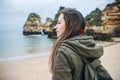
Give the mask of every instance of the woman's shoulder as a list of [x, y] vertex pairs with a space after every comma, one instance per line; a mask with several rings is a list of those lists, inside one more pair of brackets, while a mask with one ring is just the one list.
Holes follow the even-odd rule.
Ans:
[[61, 47], [58, 48], [58, 53], [59, 51], [62, 55], [63, 54], [67, 57], [72, 58], [74, 56], [79, 56], [77, 55], [76, 54], [75, 52], [72, 48], [72, 47], [65, 43], [61, 43], [63, 44], [59, 46]]
[[59, 46], [58, 51], [58, 52], [62, 52], [63, 53], [68, 54], [69, 49], [68, 51], [69, 48], [67, 46], [63, 46], [67, 44], [64, 43], [63, 44]]
[[[59, 49], [58, 47], [58, 53], [59, 51], [58, 55], [60, 56], [64, 56], [65, 59], [66, 57], [66, 61], [67, 59], [73, 68], [73, 64], [75, 68], [75, 66], [78, 67], [76, 66], [82, 65], [82, 61], [80, 55], [78, 55], [73, 49], [72, 50], [70, 46], [66, 46], [60, 45]], [[79, 65], [77, 65], [78, 63]]]

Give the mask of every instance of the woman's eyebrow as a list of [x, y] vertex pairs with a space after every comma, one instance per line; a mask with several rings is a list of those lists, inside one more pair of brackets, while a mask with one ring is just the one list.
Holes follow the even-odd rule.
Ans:
[[57, 20], [57, 22], [60, 21], [62, 20]]
[[59, 21], [63, 21], [60, 19], [56, 20]]

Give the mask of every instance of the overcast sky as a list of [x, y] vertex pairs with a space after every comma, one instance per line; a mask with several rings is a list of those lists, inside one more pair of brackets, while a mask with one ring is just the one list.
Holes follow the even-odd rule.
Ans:
[[58, 10], [60, 6], [75, 8], [78, 10], [85, 16], [91, 12], [91, 11], [96, 9], [97, 7], [101, 9], [101, 10], [104, 9], [107, 4], [110, 3], [114, 2], [116, 0], [0, 0], [0, 26], [6, 23], [9, 24], [14, 24], [16, 22], [20, 22], [19, 24], [23, 25], [27, 18], [29, 14], [30, 13], [32, 12], [36, 13], [41, 17], [42, 23], [44, 23], [46, 18], [49, 17], [53, 19], [54, 19], [54, 17]]

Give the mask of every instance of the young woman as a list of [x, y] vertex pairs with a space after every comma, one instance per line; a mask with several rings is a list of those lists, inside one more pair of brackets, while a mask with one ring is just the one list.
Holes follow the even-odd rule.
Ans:
[[82, 74], [84, 66], [84, 63], [81, 57], [92, 60], [93, 59], [100, 58], [103, 54], [103, 50], [102, 46], [97, 46], [94, 41], [92, 37], [86, 36], [84, 31], [85, 27], [85, 23], [84, 19], [82, 15], [78, 10], [69, 8], [64, 8], [60, 13], [60, 17], [59, 15], [58, 21], [55, 27], [57, 34], [57, 39], [55, 44], [54, 45], [52, 53], [50, 57], [50, 64], [52, 75], [52, 80], [83, 80], [82, 78]]

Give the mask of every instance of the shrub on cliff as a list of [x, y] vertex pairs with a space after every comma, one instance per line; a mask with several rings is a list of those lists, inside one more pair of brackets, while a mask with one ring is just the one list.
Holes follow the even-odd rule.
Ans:
[[85, 17], [85, 19], [87, 26], [95, 26], [93, 25], [97, 26], [101, 26], [102, 24], [102, 19], [101, 18], [102, 14], [100, 9], [98, 8], [95, 9], [95, 10], [90, 13], [90, 14]]

